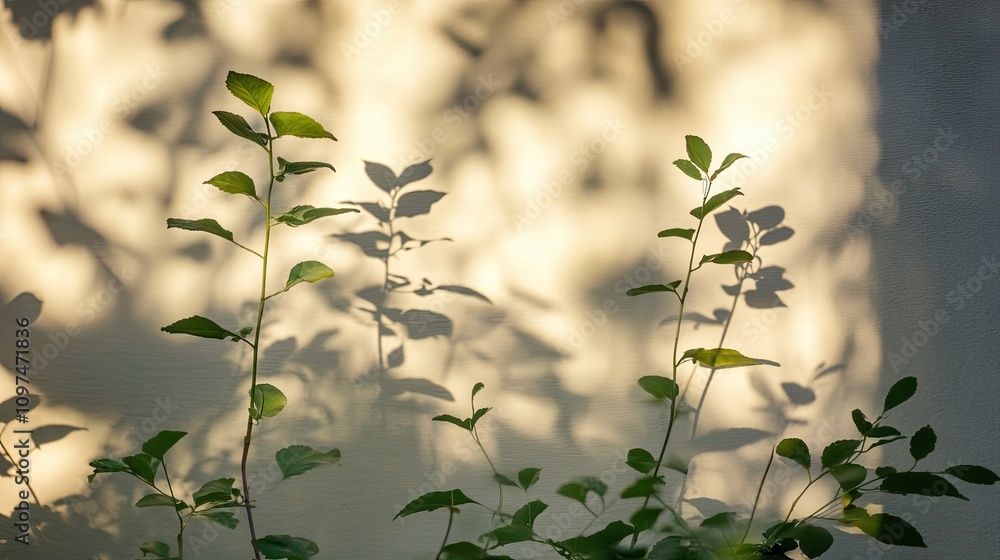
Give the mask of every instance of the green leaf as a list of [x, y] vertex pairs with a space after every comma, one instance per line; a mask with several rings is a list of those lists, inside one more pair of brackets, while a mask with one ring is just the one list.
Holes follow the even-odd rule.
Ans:
[[579, 557], [594, 560], [605, 560], [618, 555], [612, 555], [613, 549], [621, 540], [634, 533], [634, 528], [620, 521], [614, 521], [599, 531], [587, 536], [572, 538], [558, 543], [571, 551]]
[[630, 517], [630, 522], [635, 528], [636, 532], [642, 533], [641, 532], [651, 528], [654, 526], [659, 516], [664, 510], [661, 508], [645, 508], [638, 511]]
[[658, 238], [679, 237], [691, 241], [695, 232], [695, 230], [691, 228], [672, 228], [658, 232]]
[[634, 448], [628, 451], [626, 464], [635, 470], [643, 474], [648, 474], [656, 468], [657, 462], [651, 453], [641, 448]]
[[724, 252], [705, 256], [701, 259], [700, 264], [710, 263], [723, 264], [738, 264], [752, 261], [754, 257], [751, 253], [741, 250], [732, 250]]
[[868, 472], [866, 468], [860, 465], [854, 464], [840, 464], [830, 468], [830, 473], [838, 482], [844, 491], [849, 491], [856, 488], [866, 480]]
[[158, 541], [149, 541], [143, 543], [139, 548], [143, 555], [153, 554], [162, 559], [164, 559], [168, 557], [170, 553], [170, 547], [165, 543]]
[[687, 153], [690, 161], [703, 171], [707, 173], [711, 163], [712, 157], [712, 152], [706, 142], [697, 136], [691, 135], [685, 136]]
[[729, 153], [724, 159], [722, 163], [718, 169], [711, 175], [710, 180], [714, 181], [717, 176], [723, 171], [729, 167], [738, 160], [742, 158], [748, 158], [745, 155], [737, 153]]
[[603, 497], [607, 490], [607, 485], [595, 477], [588, 476], [575, 479], [572, 481], [563, 485], [557, 490], [557, 494], [561, 495], [584, 504], [588, 493], [592, 492], [598, 495], [603, 501]]
[[803, 467], [808, 471], [811, 466], [811, 455], [807, 445], [804, 441], [798, 438], [786, 438], [779, 443], [776, 448], [776, 452], [779, 456], [787, 458], [795, 462]]
[[386, 192], [390, 192], [395, 188], [398, 179], [392, 170], [383, 164], [365, 161], [365, 170], [370, 180], [374, 183], [381, 189]]
[[430, 164], [431, 159], [426, 161], [411, 165], [407, 167], [395, 182], [395, 186], [401, 188], [408, 184], [422, 179], [430, 175], [433, 170]]
[[259, 551], [268, 559], [307, 560], [319, 553], [319, 547], [313, 542], [303, 538], [286, 535], [268, 535], [255, 541]]
[[304, 445], [293, 445], [280, 450], [276, 454], [276, 460], [283, 475], [283, 480], [303, 473], [323, 464], [336, 464], [341, 459], [341, 452], [336, 448], [324, 453]]
[[832, 546], [834, 539], [831, 533], [826, 528], [805, 524], [800, 524], [789, 536], [796, 538], [803, 553], [810, 559], [818, 557], [824, 553]]
[[621, 492], [621, 498], [626, 499], [640, 497], [644, 498], [654, 496], [657, 492], [657, 486], [665, 484], [660, 477], [654, 478], [648, 477], [646, 478], [641, 478]]
[[731, 529], [738, 516], [736, 512], [721, 512], [701, 521], [699, 526], [704, 527], [716, 528], [722, 530], [727, 529]]
[[247, 175], [238, 171], [226, 171], [215, 176], [204, 183], [215, 186], [224, 192], [231, 194], [242, 194], [257, 199], [257, 196], [254, 181]]
[[476, 410], [471, 419], [471, 426], [474, 428], [476, 424], [479, 420], [482, 417], [492, 409], [490, 406], [485, 408], [481, 408]]
[[703, 178], [702, 174], [696, 166], [691, 161], [684, 159], [678, 159], [673, 162], [674, 165], [691, 178], [701, 181]]
[[743, 194], [738, 187], [729, 190], [721, 192], [713, 196], [706, 201], [703, 206], [694, 209], [690, 211], [691, 215], [700, 220], [722, 205], [736, 196], [742, 196]]
[[151, 485], [154, 485], [155, 477], [160, 461], [144, 453], [140, 453], [135, 455], [124, 457], [122, 460], [129, 468], [128, 472]]
[[477, 382], [472, 389], [471, 394], [471, 398], [475, 399], [474, 398], [479, 392], [485, 388], [485, 385], [481, 382]]
[[170, 325], [161, 328], [161, 331], [173, 334], [186, 334], [198, 337], [223, 340], [230, 337], [237, 336], [236, 334], [223, 328], [213, 321], [204, 317], [195, 315], [175, 322]]
[[509, 556], [503, 555], [492, 555], [484, 552], [482, 546], [466, 541], [462, 541], [454, 543], [448, 544], [441, 549], [442, 555], [441, 560], [512, 560]]
[[878, 489], [885, 492], [896, 494], [913, 494], [936, 497], [945, 496], [968, 500], [965, 496], [960, 493], [956, 487], [943, 477], [929, 473], [919, 472], [898, 472], [885, 476]]
[[886, 396], [883, 410], [883, 414], [889, 410], [903, 403], [911, 398], [915, 393], [917, 389], [917, 379], [911, 376], [900, 379], [892, 386]]
[[522, 489], [527, 490], [533, 486], [539, 479], [541, 468], [525, 468], [518, 472], [518, 480]]
[[130, 472], [128, 465], [109, 458], [95, 460], [90, 462], [89, 465], [94, 468], [94, 472], [88, 476], [88, 482], [92, 482], [95, 476], [102, 473], [125, 472]]
[[156, 493], [146, 495], [138, 500], [135, 505], [137, 507], [155, 507], [162, 506], [173, 507], [178, 511], [189, 507], [187, 504], [168, 495]]
[[248, 74], [242, 74], [231, 71], [227, 74], [226, 87], [233, 95], [264, 116], [269, 112], [273, 90], [273, 85], [264, 80]]
[[821, 457], [821, 463], [824, 468], [829, 468], [846, 462], [853, 454], [861, 443], [861, 440], [839, 440], [828, 445], [824, 450]]
[[946, 468], [944, 472], [961, 480], [968, 483], [986, 485], [992, 485], [1000, 480], [997, 474], [990, 470], [984, 467], [972, 465], [958, 465]]
[[279, 172], [275, 179], [279, 181], [283, 181], [285, 175], [299, 175], [311, 172], [319, 169], [326, 168], [336, 172], [334, 167], [329, 163], [312, 161], [294, 162], [290, 162], [279, 156], [277, 160], [279, 164]]
[[289, 276], [283, 291], [287, 291], [294, 286], [300, 283], [305, 282], [313, 283], [326, 278], [330, 278], [334, 276], [334, 271], [321, 262], [315, 261], [304, 261], [294, 266], [290, 271]]
[[187, 434], [187, 432], [179, 431], [162, 431], [142, 444], [142, 451], [146, 454], [163, 462], [164, 455], [173, 445]]
[[910, 439], [910, 453], [913, 458], [918, 461], [924, 458], [934, 450], [936, 444], [937, 438], [932, 428], [928, 425], [919, 429]]
[[629, 289], [626, 293], [627, 296], [635, 296], [657, 292], [670, 292], [677, 293], [676, 289], [682, 281], [678, 280], [665, 285], [664, 284], [646, 285], [641, 287]]
[[883, 478], [889, 475], [897, 472], [897, 468], [890, 466], [883, 466], [875, 468], [875, 473], [877, 477]]
[[747, 357], [735, 350], [722, 348], [707, 349], [701, 348], [687, 350], [683, 355], [681, 361], [682, 362], [689, 359], [709, 368], [718, 369], [756, 365], [779, 365], [776, 363], [765, 360]]
[[865, 436], [872, 428], [872, 423], [868, 421], [864, 413], [859, 409], [854, 409], [852, 412], [852, 419], [861, 436]]
[[512, 523], [516, 525], [533, 526], [535, 519], [548, 508], [548, 505], [540, 500], [534, 500], [521, 507], [513, 516]]
[[232, 500], [233, 496], [233, 490], [234, 478], [219, 478], [203, 485], [198, 491], [194, 492], [192, 496], [196, 507], [200, 507], [209, 503], [220, 503]]
[[207, 219], [192, 220], [169, 218], [167, 221], [167, 228], [176, 228], [189, 231], [197, 231], [209, 233], [218, 236], [231, 242], [235, 242], [232, 232], [223, 228], [215, 219]]
[[887, 514], [876, 514], [856, 519], [847, 524], [858, 528], [868, 535], [883, 543], [898, 546], [927, 547], [918, 531], [906, 521], [898, 517]]
[[268, 384], [258, 384], [253, 388], [252, 405], [249, 411], [254, 420], [259, 420], [264, 417], [271, 417], [275, 416], [284, 408], [287, 403], [287, 398], [281, 391], [272, 385]]
[[659, 400], [671, 400], [677, 397], [679, 393], [679, 389], [676, 383], [671, 379], [661, 376], [651, 375], [640, 378], [637, 382], [640, 387], [655, 398]]
[[276, 222], [285, 224], [292, 227], [296, 227], [307, 224], [319, 218], [347, 213], [358, 213], [360, 210], [349, 208], [327, 208], [329, 207], [316, 208], [310, 205], [299, 205], [292, 208], [285, 213], [277, 216], [274, 218]]
[[210, 512], [196, 512], [194, 515], [206, 518], [216, 523], [224, 526], [230, 529], [235, 529], [238, 525], [239, 521], [233, 512], [219, 512], [214, 511]]
[[496, 542], [493, 546], [497, 547], [509, 544], [528, 541], [532, 540], [533, 536], [532, 528], [526, 525], [512, 524], [512, 525], [500, 527], [491, 532], [486, 535], [489, 540], [495, 540]]
[[439, 201], [446, 194], [441, 192], [428, 190], [420, 190], [406, 193], [398, 198], [395, 213], [395, 217], [413, 217], [429, 213], [432, 205]]
[[518, 483], [506, 476], [496, 472], [493, 476], [494, 480], [503, 485], [517, 488], [521, 488]]
[[262, 135], [253, 130], [245, 119], [240, 115], [224, 111], [213, 111], [213, 113], [224, 126], [235, 135], [249, 140], [266, 149], [267, 143]]
[[276, 137], [289, 136], [293, 136], [303, 138], [327, 138], [333, 140], [337, 140], [332, 134], [327, 131], [315, 120], [301, 113], [295, 112], [272, 112], [269, 117], [275, 129]]
[[442, 508], [455, 508], [460, 505], [471, 504], [482, 505], [468, 497], [460, 489], [455, 489], [448, 491], [440, 491], [427, 493], [415, 499], [405, 506], [394, 518], [404, 517], [416, 513], [433, 511]]
[[870, 438], [879, 438], [891, 436], [897, 436], [901, 435], [897, 429], [889, 426], [875, 426], [868, 430], [866, 434], [862, 434]]
[[451, 415], [445, 414], [432, 417], [432, 421], [439, 421], [451, 423], [461, 428], [471, 432], [473, 427], [471, 418], [463, 420]]
[[884, 445], [903, 439], [907, 439], [906, 436], [897, 436], [899, 437], [894, 437], [890, 439], [879, 440], [871, 446], [869, 450]]
[[[697, 544], [679, 536], [669, 536], [657, 542], [650, 551], [647, 560], [704, 560], [709, 557], [701, 551]], [[739, 560], [756, 560], [755, 556], [738, 556]]]

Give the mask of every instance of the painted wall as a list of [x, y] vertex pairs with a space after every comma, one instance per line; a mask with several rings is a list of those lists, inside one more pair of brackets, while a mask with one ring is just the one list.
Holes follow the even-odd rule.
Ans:
[[[375, 329], [356, 292], [380, 281], [380, 266], [334, 235], [372, 228], [370, 215], [340, 216], [279, 232], [270, 283], [282, 283], [290, 265], [320, 259], [337, 271], [334, 280], [297, 287], [269, 304], [262, 375], [289, 395], [289, 407], [258, 429], [251, 461], [260, 533], [301, 534], [319, 543], [322, 558], [416, 559], [433, 557], [447, 522], [442, 512], [390, 519], [418, 493], [455, 488], [495, 506], [489, 466], [460, 430], [428, 420], [436, 414], [466, 415], [472, 384], [485, 382], [476, 404], [491, 407], [482, 440], [501, 472], [543, 467], [535, 496], [552, 506], [540, 520], [542, 535], [567, 539], [589, 519], [554, 490], [576, 475], [602, 476], [615, 496], [633, 480], [622, 458], [631, 447], [659, 448], [667, 414], [644, 398], [637, 377], [668, 372], [672, 330], [657, 324], [677, 311], [664, 296], [625, 297], [628, 287], [677, 279], [686, 264], [681, 241], [655, 238], [662, 228], [686, 226], [699, 187], [670, 164], [684, 155], [683, 135], [699, 134], [718, 152], [749, 155], [720, 180], [746, 193], [720, 214], [726, 232], [741, 210], [775, 217], [795, 235], [760, 250], [763, 265], [780, 267], [793, 288], [776, 292], [785, 306], [775, 306], [764, 285], [734, 306], [724, 344], [782, 365], [717, 372], [681, 370], [692, 409], [707, 386], [694, 441], [678, 438], [676, 452], [691, 470], [669, 478], [691, 522], [725, 509], [748, 513], [773, 443], [799, 436], [813, 449], [852, 435], [851, 408], [877, 413], [887, 387], [904, 375], [918, 376], [921, 390], [892, 419], [905, 434], [930, 423], [940, 438], [931, 463], [1000, 465], [995, 414], [1000, 235], [994, 182], [999, 8], [991, 2], [725, 0], [706, 2], [282, 2], [241, 0], [130, 2], [13, 2], [4, 12], [0, 44], [0, 363], [0, 401], [14, 395], [14, 318], [32, 318], [32, 427], [68, 426], [36, 433], [31, 482], [45, 508], [32, 505], [34, 544], [0, 544], [0, 558], [134, 558], [140, 541], [173, 539], [169, 514], [130, 506], [146, 492], [121, 475], [86, 484], [91, 459], [128, 455], [159, 429], [190, 431], [169, 457], [186, 493], [209, 479], [237, 475], [245, 417], [248, 353], [232, 343], [166, 335], [159, 327], [196, 313], [232, 326], [249, 323], [258, 289], [254, 258], [219, 239], [165, 228], [166, 218], [216, 218], [249, 244], [260, 245], [264, 229], [253, 205], [201, 183], [224, 169], [240, 169], [258, 178], [268, 173], [256, 148], [226, 133], [210, 111], [249, 112], [222, 85], [228, 69], [254, 74], [275, 83], [274, 109], [304, 111], [322, 122], [340, 141], [289, 141], [279, 148], [289, 159], [330, 161], [338, 170], [291, 178], [280, 186], [278, 207], [370, 200], [379, 193], [363, 172], [365, 159], [400, 169], [431, 157], [434, 173], [418, 185], [448, 194], [406, 230], [414, 238], [451, 238], [403, 255], [393, 269], [413, 280], [472, 287], [492, 303], [449, 293], [398, 297], [397, 305], [441, 312], [452, 321], [452, 335], [405, 341], [405, 363], [380, 377], [368, 374], [377, 352]], [[996, 488], [963, 487], [971, 502], [901, 498], [877, 502], [919, 527], [930, 549], [884, 549], [863, 536], [840, 534], [829, 558], [995, 558]], [[292, 443], [342, 450], [342, 464], [278, 483], [273, 452]], [[245, 557], [247, 534], [204, 524], [189, 528], [188, 553], [200, 558]], [[731, 308], [731, 270], [700, 269], [688, 309], [710, 318]], [[782, 518], [805, 480], [796, 466], [776, 463], [759, 505], [764, 519]], [[489, 514], [467, 510], [455, 520], [454, 539], [473, 539], [489, 526]], [[681, 347], [715, 346], [724, 334], [719, 325], [702, 322], [682, 335]], [[728, 240], [711, 219], [703, 240], [705, 252], [721, 251]], [[0, 510], [11, 510], [19, 488], [9, 475], [0, 480]], [[827, 491], [807, 495], [796, 512], [815, 509], [829, 498]], [[594, 528], [628, 508], [614, 499]], [[690, 434], [695, 413], [684, 414], [677, 433]], [[905, 447], [882, 458], [905, 466]], [[511, 547], [518, 558], [553, 556]]]

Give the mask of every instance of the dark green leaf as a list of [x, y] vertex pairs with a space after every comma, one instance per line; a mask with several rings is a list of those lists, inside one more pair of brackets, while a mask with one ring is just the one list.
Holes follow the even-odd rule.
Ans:
[[913, 494], [936, 497], [945, 496], [968, 500], [965, 496], [960, 493], [956, 487], [943, 477], [929, 473], [919, 472], [898, 472], [886, 476], [879, 486], [880, 491], [897, 494]]
[[490, 406], [485, 408], [481, 408], [476, 410], [471, 419], [471, 426], [474, 428], [476, 424], [479, 420], [482, 417], [492, 409]]
[[987, 485], [991, 485], [1000, 480], [996, 473], [984, 467], [972, 465], [959, 465], [946, 468], [944, 472], [961, 480], [968, 483]]
[[797, 539], [802, 552], [810, 559], [818, 557], [824, 553], [832, 546], [834, 539], [831, 533], [826, 528], [805, 524], [800, 524], [790, 536]]
[[[656, 543], [650, 551], [647, 560], [705, 560], [709, 557], [703, 553], [697, 546], [697, 544], [692, 543], [687, 539], [677, 536], [669, 536]], [[739, 560], [757, 560], [752, 556], [738, 556]]]
[[894, 438], [880, 440], [871, 445], [870, 449], [874, 449], [874, 448], [894, 442], [900, 440], [907, 439], [905, 436], [892, 437]]
[[712, 158], [712, 152], [708, 145], [700, 137], [692, 135], [686, 135], [686, 149], [690, 161], [707, 174]]
[[621, 492], [621, 497], [624, 499], [639, 497], [649, 497], [657, 494], [657, 486], [665, 483], [661, 478], [641, 478]]
[[607, 485], [595, 477], [581, 477], [563, 485], [557, 490], [557, 494], [561, 495], [579, 502], [585, 504], [587, 494], [593, 492], [603, 499], [603, 497], [607, 490]]
[[227, 74], [226, 87], [233, 95], [264, 116], [269, 112], [273, 90], [273, 85], [257, 77], [247, 74], [242, 74], [231, 71]]
[[287, 398], [281, 391], [272, 385], [268, 384], [258, 384], [253, 388], [252, 403], [250, 414], [254, 420], [259, 420], [264, 417], [272, 417], [280, 413], [287, 403]]
[[294, 162], [290, 162], [278, 156], [277, 160], [279, 164], [279, 171], [277, 180], [282, 181], [284, 175], [300, 175], [324, 168], [336, 171], [334, 167], [330, 164], [325, 162], [310, 161]]
[[479, 505], [479, 503], [466, 496], [462, 491], [458, 489], [447, 491], [440, 491], [427, 493], [415, 499], [405, 506], [394, 518], [403, 517], [416, 513], [433, 511], [442, 508], [454, 508], [461, 505], [470, 504], [475, 504]]
[[292, 208], [285, 213], [277, 216], [274, 218], [276, 222], [285, 224], [292, 227], [296, 227], [307, 224], [319, 218], [347, 213], [358, 213], [360, 210], [349, 208], [330, 208], [326, 207], [316, 208], [310, 205], [300, 205]]
[[707, 349], [701, 348], [686, 350], [682, 357], [681, 362], [689, 359], [698, 363], [705, 367], [717, 369], [755, 365], [779, 365], [776, 363], [765, 360], [747, 357], [735, 350], [722, 348]]
[[875, 473], [877, 477], [883, 478], [889, 475], [897, 472], [897, 468], [890, 466], [883, 466], [875, 468]]
[[430, 164], [430, 160], [426, 160], [426, 161], [408, 166], [395, 182], [395, 186], [401, 188], [408, 184], [422, 179], [430, 175], [433, 169]]
[[895, 428], [888, 426], [875, 426], [868, 431], [865, 435], [871, 438], [879, 438], [891, 436], [896, 436], [901, 435], [899, 431]]
[[727, 529], [731, 529], [738, 516], [736, 512], [721, 512], [703, 520], [700, 524], [701, 527], [707, 527], [716, 528], [722, 530]]
[[535, 519], [548, 508], [548, 505], [540, 500], [534, 500], [521, 507], [513, 516], [512, 523], [516, 525], [533, 526]]
[[646, 285], [641, 287], [629, 289], [626, 293], [629, 296], [636, 296], [656, 292], [672, 292], [676, 294], [676, 289], [682, 281], [678, 280], [665, 285], [664, 284]]
[[838, 482], [844, 491], [849, 491], [859, 486], [866, 480], [868, 472], [866, 468], [860, 465], [854, 464], [840, 464], [830, 468], [830, 473]]
[[88, 476], [88, 482], [92, 482], [95, 476], [102, 473], [125, 472], [130, 472], [128, 465], [109, 458], [95, 460], [90, 462], [89, 465], [94, 468], [94, 472]]
[[162, 431], [142, 444], [142, 451], [148, 455], [162, 461], [166, 452], [178, 441], [185, 436], [188, 432], [178, 431]]
[[413, 217], [429, 213], [432, 205], [439, 201], [446, 194], [441, 192], [428, 190], [420, 190], [406, 193], [398, 198], [395, 213], [395, 217]]
[[176, 228], [191, 231], [195, 231], [206, 232], [218, 236], [233, 243], [234, 239], [232, 232], [223, 228], [215, 219], [207, 219], [192, 220], [169, 218], [167, 221], [167, 228]]
[[718, 169], [712, 174], [710, 180], [714, 181], [717, 176], [723, 171], [729, 167], [736, 161], [742, 158], [746, 158], [747, 156], [737, 153], [729, 153], [724, 159], [722, 163]]
[[365, 169], [366, 173], [372, 182], [381, 189], [386, 192], [390, 192], [396, 187], [397, 177], [391, 169], [384, 165], [377, 163], [365, 161]]
[[487, 534], [487, 537], [496, 541], [495, 546], [497, 547], [519, 542], [523, 542], [532, 540], [533, 536], [532, 528], [526, 525], [512, 524], [512, 525], [500, 527]]
[[189, 507], [187, 504], [168, 495], [156, 493], [146, 495], [138, 500], [135, 505], [137, 507], [155, 507], [162, 506], [173, 507], [178, 510], [185, 509]]
[[705, 202], [703, 206], [691, 210], [690, 214], [700, 220], [725, 203], [735, 197], [743, 194], [738, 187], [729, 190], [721, 192], [711, 197]]
[[154, 484], [155, 478], [160, 462], [156, 459], [144, 453], [140, 453], [135, 455], [124, 457], [121, 461], [129, 466], [129, 472], [151, 485]]
[[919, 532], [905, 520], [888, 514], [877, 514], [860, 518], [850, 522], [849, 524], [860, 529], [865, 533], [883, 543], [898, 546], [927, 547]]
[[230, 337], [237, 336], [236, 334], [223, 328], [213, 321], [204, 317], [195, 315], [178, 321], [170, 325], [161, 328], [161, 331], [173, 334], [186, 334], [199, 337], [223, 340]]
[[620, 521], [614, 521], [603, 529], [591, 535], [566, 540], [559, 543], [576, 553], [584, 555], [588, 558], [596, 558], [603, 559], [608, 558], [610, 551], [624, 538], [634, 533], [634, 528]]
[[327, 131], [315, 120], [301, 113], [295, 112], [275, 112], [270, 114], [270, 120], [275, 129], [276, 137], [289, 136], [293, 136], [303, 138], [327, 138], [333, 140], [337, 140], [332, 134]]
[[209, 482], [204, 485], [197, 491], [192, 495], [196, 508], [209, 503], [222, 503], [232, 500], [233, 496], [233, 490], [234, 478], [221, 478]]
[[691, 161], [684, 159], [679, 159], [673, 162], [674, 165], [687, 175], [692, 178], [699, 181], [703, 179], [702, 173], [699, 170]]
[[657, 236], [661, 238], [674, 237], [679, 237], [691, 241], [696, 230], [689, 228], [671, 228], [659, 232]]
[[276, 452], [276, 459], [284, 479], [301, 474], [323, 464], [336, 464], [342, 458], [339, 449], [333, 449], [327, 452], [320, 452], [308, 446], [300, 445], [293, 445]]
[[206, 518], [216, 523], [224, 526], [230, 529], [235, 529], [238, 525], [239, 521], [233, 512], [196, 512], [194, 515]]
[[286, 535], [268, 535], [264, 537], [256, 540], [258, 550], [268, 559], [307, 560], [319, 553], [319, 547], [313, 542], [303, 538]]
[[936, 444], [937, 438], [932, 428], [928, 425], [919, 429], [910, 439], [910, 453], [913, 458], [918, 461], [924, 458], [934, 450]]
[[448, 544], [441, 549], [442, 555], [442, 560], [513, 560], [509, 557], [504, 555], [492, 555], [483, 551], [483, 547], [467, 541], [462, 541], [454, 543]]
[[852, 412], [852, 419], [857, 429], [862, 436], [865, 436], [871, 430], [872, 426], [871, 422], [868, 421], [864, 413], [859, 409], [854, 409]]
[[442, 414], [432, 418], [432, 421], [437, 421], [448, 422], [468, 431], [471, 431], [473, 427], [471, 419], [460, 419], [454, 416], [446, 414]]
[[916, 392], [918, 383], [915, 377], [910, 376], [901, 379], [892, 386], [887, 394], [884, 404], [883, 413], [903, 403], [911, 398]]
[[776, 453], [780, 456], [790, 459], [808, 470], [811, 468], [811, 456], [807, 444], [802, 440], [798, 438], [786, 438], [779, 443], [776, 448]]
[[849, 459], [857, 449], [860, 444], [860, 440], [840, 440], [832, 443], [825, 448], [821, 457], [821, 462], [824, 468], [829, 468], [843, 463]]
[[519, 488], [518, 483], [506, 476], [496, 472], [493, 476], [494, 480], [503, 485], [512, 487]]
[[254, 131], [243, 117], [239, 115], [225, 111], [212, 111], [218, 119], [229, 131], [238, 136], [247, 139], [266, 149], [267, 143], [261, 135]]
[[652, 375], [643, 377], [638, 380], [638, 385], [645, 391], [658, 400], [671, 400], [677, 397], [679, 393], [679, 389], [676, 383], [671, 379], [661, 376]]
[[651, 453], [641, 448], [634, 448], [628, 451], [626, 464], [635, 470], [643, 474], [648, 474], [656, 468], [657, 462]]
[[753, 255], [746, 251], [740, 250], [734, 250], [705, 256], [701, 259], [700, 264], [710, 263], [723, 264], [737, 264], [753, 261]]
[[664, 510], [661, 508], [645, 508], [638, 511], [630, 517], [630, 522], [635, 528], [637, 532], [641, 532], [651, 528], [654, 526], [659, 516]]
[[525, 468], [518, 472], [518, 480], [522, 489], [527, 490], [533, 486], [539, 479], [541, 468]]
[[215, 186], [224, 192], [231, 194], [242, 194], [256, 199], [257, 197], [254, 183], [252, 179], [244, 173], [237, 171], [226, 171], [215, 176], [204, 183]]
[[477, 382], [474, 386], [471, 392], [471, 396], [474, 400], [474, 398], [479, 392], [485, 388], [485, 385], [481, 382]]
[[148, 554], [153, 554], [162, 559], [164, 559], [168, 557], [170, 553], [170, 547], [165, 543], [158, 541], [149, 541], [144, 543], [139, 547], [144, 556]]
[[294, 266], [290, 271], [289, 276], [283, 291], [287, 291], [292, 287], [300, 283], [305, 282], [313, 283], [326, 278], [330, 278], [334, 276], [334, 271], [321, 262], [315, 261], [304, 261]]

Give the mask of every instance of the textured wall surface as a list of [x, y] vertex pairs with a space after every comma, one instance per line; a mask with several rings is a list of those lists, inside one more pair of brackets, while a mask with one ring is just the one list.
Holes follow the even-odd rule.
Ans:
[[[197, 313], [231, 326], [250, 322], [259, 289], [255, 258], [220, 239], [166, 228], [166, 218], [216, 218], [248, 244], [260, 246], [264, 227], [252, 203], [201, 183], [221, 171], [239, 168], [262, 182], [268, 171], [257, 148], [225, 132], [210, 111], [250, 112], [223, 85], [228, 69], [253, 74], [275, 83], [273, 109], [305, 112], [322, 122], [340, 141], [286, 141], [277, 152], [289, 159], [330, 161], [338, 170], [288, 178], [279, 188], [277, 205], [336, 206], [377, 196], [363, 169], [367, 159], [395, 169], [433, 157], [425, 188], [447, 193], [428, 216], [413, 218], [406, 232], [417, 239], [451, 238], [401, 255], [392, 270], [413, 280], [473, 287], [492, 303], [449, 292], [396, 296], [392, 306], [441, 312], [453, 328], [441, 336], [386, 337], [386, 352], [404, 344], [404, 363], [376, 377], [377, 332], [358, 292], [382, 280], [380, 266], [335, 235], [372, 228], [371, 215], [339, 216], [276, 233], [270, 281], [278, 287], [292, 264], [313, 258], [332, 266], [335, 279], [299, 287], [269, 302], [261, 376], [290, 397], [285, 411], [257, 428], [251, 459], [260, 534], [301, 534], [320, 544], [320, 558], [431, 559], [448, 522], [443, 511], [390, 520], [416, 494], [458, 487], [485, 504], [497, 504], [489, 466], [461, 430], [429, 420], [438, 413], [465, 417], [472, 384], [484, 382], [477, 405], [493, 407], [480, 434], [500, 472], [544, 468], [532, 496], [550, 504], [538, 532], [554, 539], [573, 537], [591, 518], [554, 491], [573, 476], [599, 475], [616, 495], [635, 479], [623, 460], [630, 447], [659, 448], [667, 415], [636, 386], [638, 376], [668, 375], [673, 326], [657, 326], [677, 309], [660, 293], [628, 299], [627, 288], [680, 278], [687, 263], [681, 240], [655, 238], [664, 227], [687, 227], [700, 190], [670, 163], [684, 155], [684, 134], [698, 134], [717, 150], [749, 155], [720, 178], [720, 188], [741, 187], [745, 194], [705, 224], [704, 253], [721, 251], [740, 211], [771, 217], [795, 234], [759, 249], [762, 265], [780, 268], [791, 289], [734, 299], [719, 287], [733, 283], [729, 267], [699, 269], [688, 309], [706, 320], [686, 325], [681, 348], [727, 345], [782, 365], [733, 370], [681, 369], [686, 405], [671, 452], [690, 467], [686, 478], [670, 470], [666, 481], [691, 523], [721, 511], [749, 512], [772, 445], [784, 437], [801, 437], [813, 450], [856, 433], [849, 412], [856, 407], [876, 415], [886, 389], [901, 376], [917, 376], [921, 389], [891, 420], [906, 435], [930, 423], [939, 436], [931, 467], [971, 463], [1000, 468], [994, 404], [1000, 392], [1000, 205], [996, 200], [1000, 6], [995, 2], [744, 0], [617, 2], [594, 0], [472, 1], [77, 0], [5, 2], [0, 44], [0, 402], [14, 395], [15, 317], [32, 319], [32, 394], [39, 398], [29, 423], [41, 445], [32, 451], [33, 545], [23, 548], [4, 519], [0, 558], [134, 559], [141, 541], [174, 539], [169, 511], [131, 507], [146, 492], [124, 475], [86, 483], [91, 459], [129, 455], [159, 429], [191, 432], [170, 452], [170, 467], [185, 494], [214, 477], [237, 476], [246, 416], [247, 352], [233, 343], [167, 335], [159, 327]], [[930, 549], [888, 549], [861, 535], [838, 534], [830, 559], [999, 558], [997, 487], [965, 487], [971, 501], [901, 497], [875, 502], [919, 527]], [[247, 532], [195, 522], [188, 529], [188, 555], [198, 558], [247, 558]], [[776, 462], [761, 498], [757, 531], [782, 518], [805, 482], [800, 468]], [[273, 452], [292, 443], [342, 450], [342, 464], [279, 482]], [[469, 509], [456, 519], [452, 540], [472, 539], [489, 529], [489, 513]], [[0, 512], [17, 505], [13, 468], [0, 477]], [[833, 494], [828, 487], [803, 497], [796, 514], [813, 512]], [[592, 530], [632, 507], [614, 498]], [[551, 558], [551, 552], [510, 547], [516, 558]], [[908, 468], [905, 445], [880, 457]], [[508, 492], [504, 508], [512, 512], [524, 498]]]

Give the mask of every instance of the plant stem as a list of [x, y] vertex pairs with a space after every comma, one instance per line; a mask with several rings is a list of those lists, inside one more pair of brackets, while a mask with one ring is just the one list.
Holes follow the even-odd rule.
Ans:
[[[177, 536], [178, 556], [178, 560], [183, 560], [183, 533], [185, 526], [179, 510], [174, 506], [174, 510], [178, 520], [179, 526], [179, 531]], [[170, 495], [175, 504], [177, 500], [172, 487], [169, 476], [167, 467], [164, 458], [161, 462]]]
[[749, 531], [757, 509], [764, 484], [775, 455], [775, 448], [772, 448], [768, 463], [762, 476], [755, 499], [750, 516], [748, 520], [745, 532], [740, 542], [740, 544], [746, 541]]
[[435, 557], [435, 560], [438, 560], [443, 552], [444, 547], [446, 546], [447, 542], [453, 522], [454, 514], [454, 508], [449, 508], [449, 516], [448, 523], [444, 537], [441, 545], [438, 552]]

